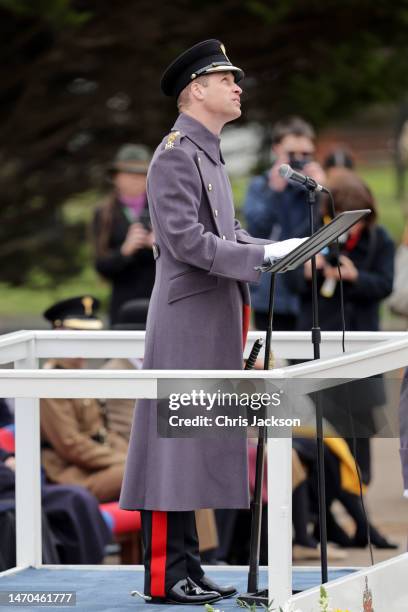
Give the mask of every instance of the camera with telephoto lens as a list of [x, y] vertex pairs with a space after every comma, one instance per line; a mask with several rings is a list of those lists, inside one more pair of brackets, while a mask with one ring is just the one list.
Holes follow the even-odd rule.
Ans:
[[348, 232], [346, 232], [338, 238], [338, 244], [335, 242], [330, 243], [324, 250], [323, 248], [322, 254], [325, 258], [328, 264], [333, 267], [337, 267], [339, 263], [339, 257], [343, 251], [348, 238]]
[[[337, 266], [339, 262], [338, 252], [338, 248], [336, 244], [332, 243], [326, 247], [322, 253], [324, 256], [328, 264], [333, 267], [337, 267]], [[340, 247], [341, 249], [341, 244]]]
[[305, 166], [309, 163], [313, 161], [313, 155], [311, 154], [302, 153], [302, 156], [300, 157], [295, 153], [289, 152], [288, 156], [289, 160], [289, 164], [292, 169], [296, 171], [302, 172]]
[[[338, 268], [339, 262], [339, 257], [344, 249], [348, 236], [347, 232], [339, 237], [338, 242], [331, 243], [320, 252], [325, 258], [329, 266]], [[320, 295], [325, 298], [332, 298], [335, 293], [338, 281], [333, 278], [326, 278], [320, 288]]]

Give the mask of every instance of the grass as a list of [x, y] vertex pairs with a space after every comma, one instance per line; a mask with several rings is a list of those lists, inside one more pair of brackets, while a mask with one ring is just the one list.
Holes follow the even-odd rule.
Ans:
[[378, 207], [379, 217], [379, 223], [384, 226], [390, 233], [392, 237], [397, 244], [400, 242], [406, 220], [406, 216], [404, 219], [404, 203], [399, 202], [395, 195], [396, 186], [394, 172], [391, 166], [386, 167], [370, 168], [363, 168], [360, 173], [372, 190], [375, 196]]
[[[49, 305], [58, 300], [78, 295], [89, 293], [100, 299], [105, 311], [107, 306], [110, 290], [109, 284], [102, 280], [93, 269], [89, 250], [89, 256], [80, 275], [56, 287], [49, 287], [36, 283], [34, 278], [32, 287], [12, 287], [0, 282], [0, 317], [39, 316]], [[360, 169], [360, 173], [373, 190], [378, 204], [380, 223], [386, 227], [396, 242], [400, 241], [404, 226], [404, 216], [402, 206], [395, 197], [395, 183], [392, 166], [372, 168], [368, 167]], [[90, 191], [71, 198], [64, 206], [64, 217], [68, 223], [79, 221], [89, 223], [95, 206], [100, 199], [100, 194]], [[242, 220], [241, 209], [250, 177], [233, 179], [232, 184], [238, 219]]]
[[34, 316], [38, 316], [53, 303], [63, 299], [79, 295], [91, 294], [101, 300], [102, 304], [102, 309], [106, 312], [110, 289], [109, 285], [99, 278], [90, 265], [83, 268], [82, 274], [78, 277], [72, 279], [54, 288], [50, 287], [12, 287], [0, 282], [0, 317]]

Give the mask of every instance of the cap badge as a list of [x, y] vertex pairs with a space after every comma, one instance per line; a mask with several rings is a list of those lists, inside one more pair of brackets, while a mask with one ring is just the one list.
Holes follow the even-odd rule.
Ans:
[[81, 301], [84, 307], [86, 317], [87, 316], [91, 316], [92, 314], [93, 303], [94, 301], [92, 297], [86, 296]]
[[166, 150], [175, 148], [174, 147], [174, 143], [177, 138], [180, 134], [179, 130], [174, 132], [171, 132], [168, 136], [167, 141], [165, 147]]
[[227, 55], [226, 54], [226, 50], [224, 45], [222, 44], [221, 43], [220, 48], [221, 50], [228, 62], [230, 62], [230, 61]]

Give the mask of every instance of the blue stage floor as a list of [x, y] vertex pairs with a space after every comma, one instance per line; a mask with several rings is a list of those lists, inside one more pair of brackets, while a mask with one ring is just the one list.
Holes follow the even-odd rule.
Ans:
[[[131, 596], [130, 591], [135, 590], [143, 591], [143, 574], [142, 570], [102, 569], [36, 569], [31, 568], [12, 574], [0, 576], [0, 591], [18, 590], [25, 591], [77, 591], [77, 602], [75, 607], [52, 606], [51, 610], [110, 612], [126, 611], [143, 612], [174, 611], [175, 605], [161, 606], [145, 604], [140, 598]], [[247, 568], [237, 569], [226, 569], [218, 568], [208, 570], [208, 574], [217, 581], [226, 584], [234, 584], [241, 593], [246, 590], [247, 576]], [[302, 590], [316, 586], [320, 584], [320, 569], [294, 569], [293, 576], [293, 589]], [[218, 601], [214, 607], [221, 610], [230, 611], [238, 609], [235, 598]], [[334, 569], [329, 571], [329, 580], [337, 579], [355, 570], [349, 569]], [[259, 588], [265, 587], [267, 583], [267, 576], [266, 569], [260, 569]], [[189, 610], [197, 612], [201, 607], [196, 606], [182, 606], [185, 612]], [[0, 606], [0, 611], [18, 609], [14, 606]], [[40, 610], [45, 608], [29, 605], [25, 610]]]

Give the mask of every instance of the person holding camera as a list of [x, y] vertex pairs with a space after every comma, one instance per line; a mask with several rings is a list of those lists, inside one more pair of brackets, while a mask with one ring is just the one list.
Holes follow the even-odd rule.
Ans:
[[[272, 149], [273, 163], [271, 168], [262, 175], [254, 177], [249, 186], [244, 205], [244, 212], [249, 233], [255, 237], [274, 240], [284, 240], [290, 237], [304, 237], [310, 234], [308, 209], [306, 203], [305, 187], [287, 181], [279, 175], [280, 164], [289, 164], [293, 169], [308, 175], [320, 183], [324, 183], [325, 179], [324, 171], [314, 158], [315, 148], [315, 133], [311, 125], [299, 117], [291, 117], [275, 124], [272, 134]], [[276, 290], [273, 326], [275, 330], [294, 330], [299, 312], [299, 297], [295, 287], [289, 281], [290, 274], [278, 275], [276, 279]], [[270, 275], [263, 275], [259, 285], [251, 287], [251, 298], [256, 328], [263, 330], [267, 328]]]
[[[377, 224], [377, 211], [374, 198], [369, 188], [357, 174], [347, 168], [333, 168], [328, 178], [327, 185], [333, 195], [336, 213], [361, 209], [370, 209], [371, 213], [355, 224], [339, 242], [340, 246], [339, 260], [341, 275], [344, 285], [345, 317], [346, 331], [379, 331], [379, 308], [381, 301], [392, 292], [394, 269], [394, 243], [384, 227]], [[323, 331], [334, 331], [342, 329], [340, 302], [340, 277], [337, 265], [337, 251], [334, 244], [328, 251], [317, 256], [320, 326]], [[304, 267], [304, 281], [299, 287], [301, 291], [301, 313], [298, 320], [298, 330], [308, 330], [312, 327], [311, 286], [311, 264], [309, 260]], [[331, 212], [328, 207], [328, 200], [322, 206], [322, 220], [330, 220]]]
[[[379, 312], [381, 301], [391, 293], [393, 285], [394, 269], [394, 243], [385, 229], [377, 223], [377, 211], [374, 198], [369, 188], [355, 172], [345, 168], [333, 168], [328, 176], [327, 185], [333, 196], [336, 214], [361, 209], [370, 209], [370, 213], [351, 228], [348, 232], [339, 239], [339, 248], [334, 244], [316, 256], [319, 321], [322, 331], [340, 331], [342, 327], [342, 318], [340, 286], [340, 275], [343, 282], [345, 330], [350, 331], [378, 331], [380, 327]], [[370, 379], [370, 384], [363, 388], [363, 381], [353, 381], [353, 403], [361, 412], [361, 424], [357, 447], [357, 457], [362, 473], [363, 483], [368, 484], [371, 476], [370, 469], [369, 437], [373, 435], [375, 425], [372, 412], [375, 407], [384, 404], [385, 397], [382, 379]], [[312, 326], [312, 281], [311, 263], [309, 260], [304, 266], [296, 271], [297, 276], [296, 285], [300, 292], [300, 312], [297, 330], [310, 330]], [[329, 207], [329, 200], [325, 198], [321, 211], [323, 223], [331, 221], [332, 213]], [[332, 422], [342, 436], [350, 435], [348, 425]], [[333, 392], [335, 403], [339, 403], [340, 391]], [[332, 413], [338, 415], [338, 410], [333, 409]], [[361, 434], [364, 427], [364, 440]]]
[[95, 238], [96, 256], [95, 265], [98, 272], [112, 284], [112, 293], [110, 307], [110, 322], [113, 326], [120, 318], [120, 309], [127, 301], [142, 298], [150, 298], [154, 282], [155, 268], [152, 248], [154, 239], [151, 228], [146, 193], [146, 176], [151, 154], [144, 145], [126, 144], [120, 148], [109, 168], [110, 179], [114, 187], [113, 192], [95, 212], [93, 230]]

